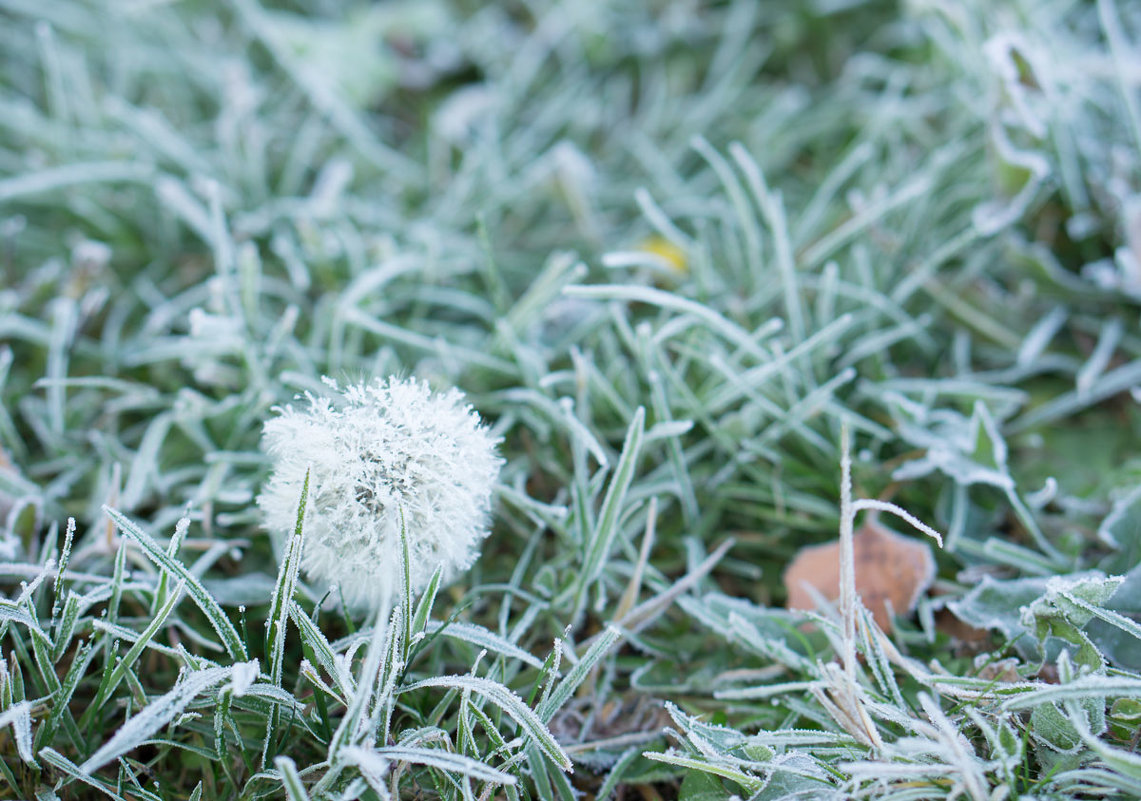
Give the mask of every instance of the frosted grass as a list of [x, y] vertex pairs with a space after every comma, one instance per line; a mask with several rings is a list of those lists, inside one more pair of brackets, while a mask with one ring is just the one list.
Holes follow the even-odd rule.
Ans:
[[[909, 6], [888, 18], [874, 3], [663, 5], [653, 13], [634, 4], [396, 5], [333, 13], [325, 4], [142, 4], [99, 8], [70, 0], [0, 0], [0, 576], [0, 786], [18, 797], [385, 799], [395, 796], [552, 801], [633, 792], [698, 799], [1136, 795], [1137, 620], [1123, 575], [1135, 570], [1137, 315], [1137, 12], [1125, 3]], [[504, 443], [493, 533], [473, 570], [449, 588], [434, 574], [419, 597], [407, 585], [373, 618], [352, 614], [337, 588], [310, 587], [296, 569], [303, 538], [275, 553], [254, 504], [268, 473], [257, 435], [272, 409], [331, 376], [348, 383], [393, 373], [461, 389]], [[901, 520], [943, 541], [937, 595], [889, 635], [877, 629], [848, 583], [841, 607], [807, 616], [783, 610], [779, 574], [799, 546], [849, 534], [856, 511]], [[970, 647], [946, 630], [945, 609], [967, 613], [987, 631]], [[1027, 583], [1068, 575], [1065, 593], [1025, 592]]]

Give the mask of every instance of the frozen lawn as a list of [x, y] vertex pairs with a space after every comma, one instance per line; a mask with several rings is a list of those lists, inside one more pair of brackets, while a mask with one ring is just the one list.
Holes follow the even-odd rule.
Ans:
[[[0, 797], [28, 799], [445, 799], [460, 801], [891, 799], [1141, 798], [1141, 331], [1141, 4], [1119, 0], [727, 0], [281, 2], [273, 11], [254, 0], [0, 0]], [[884, 630], [853, 598], [878, 589], [868, 568], [841, 571], [842, 598], [812, 614], [786, 610], [782, 572], [803, 546], [841, 541], [870, 524], [932, 545], [935, 582]], [[393, 417], [382, 435], [330, 412], [328, 447], [360, 447], [363, 461], [338, 463], [313, 428], [273, 407], [309, 408], [304, 396], [394, 375], [464, 392], [464, 400], [420, 402], [429, 422]], [[337, 478], [339, 464], [356, 464], [372, 484]], [[469, 402], [487, 430], [452, 419]]]

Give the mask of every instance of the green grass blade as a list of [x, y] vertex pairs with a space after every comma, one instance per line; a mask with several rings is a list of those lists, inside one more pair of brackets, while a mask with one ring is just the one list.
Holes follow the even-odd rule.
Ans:
[[308, 497], [310, 475], [307, 469], [299, 501], [294, 532], [289, 541], [286, 553], [281, 564], [271, 601], [266, 638], [266, 643], [271, 679], [276, 686], [281, 686], [283, 668], [285, 636], [290, 609], [296, 589], [303, 547], [303, 524]]
[[80, 771], [89, 774], [136, 748], [154, 735], [178, 715], [201, 693], [225, 680], [234, 669], [229, 667], [220, 667], [193, 672], [171, 690], [153, 701], [134, 715], [101, 747], [79, 766]]
[[601, 660], [622, 637], [622, 633], [615, 627], [609, 625], [604, 632], [598, 636], [586, 653], [552, 690], [549, 696], [542, 701], [536, 711], [539, 718], [548, 723], [554, 715], [570, 698], [574, 692], [597, 666]]
[[517, 695], [501, 684], [481, 677], [465, 675], [461, 676], [443, 676], [425, 679], [400, 689], [399, 692], [406, 693], [425, 687], [440, 687], [471, 691], [483, 696], [501, 708], [505, 713], [519, 724], [528, 737], [544, 755], [563, 770], [568, 771], [572, 769], [572, 761], [540, 719]]
[[146, 556], [160, 568], [169, 572], [186, 582], [187, 592], [207, 617], [213, 627], [220, 637], [230, 657], [236, 661], [244, 661], [249, 657], [236, 629], [219, 605], [197, 578], [180, 561], [170, 558], [156, 542], [134, 522], [118, 511], [105, 505], [103, 509], [111, 518], [121, 531], [141, 546]]
[[514, 785], [517, 781], [514, 776], [486, 765], [470, 757], [440, 749], [393, 746], [375, 748], [374, 753], [392, 762], [405, 762], [424, 765], [460, 775], [467, 776], [477, 780], [504, 785]]
[[589, 587], [600, 575], [609, 557], [618, 533], [618, 521], [623, 510], [627, 492], [633, 479], [644, 436], [645, 411], [643, 407], [638, 407], [628, 429], [622, 451], [607, 490], [598, 521], [587, 548], [576, 594], [574, 618], [578, 618], [583, 609]]
[[180, 581], [163, 606], [154, 616], [132, 645], [125, 655], [117, 661], [107, 680], [106, 684], [100, 687], [91, 709], [98, 709], [115, 691], [127, 671], [131, 669], [145, 648], [150, 645], [156, 634], [166, 623], [169, 616], [181, 599], [186, 581]]
[[293, 760], [285, 756], [279, 756], [274, 759], [274, 764], [281, 775], [281, 780], [289, 801], [309, 801], [309, 797]]

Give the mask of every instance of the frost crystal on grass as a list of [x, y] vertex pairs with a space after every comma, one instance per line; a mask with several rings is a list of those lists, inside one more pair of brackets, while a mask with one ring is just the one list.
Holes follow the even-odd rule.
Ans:
[[402, 562], [401, 525], [406, 526], [412, 591], [422, 589], [438, 566], [446, 582], [470, 567], [487, 532], [490, 497], [502, 461], [495, 452], [496, 441], [457, 389], [434, 394], [424, 381], [391, 378], [342, 388], [326, 378], [334, 397], [308, 397], [308, 409], [297, 410], [288, 405], [264, 425], [263, 444], [274, 463], [273, 474], [257, 500], [272, 534], [284, 540], [292, 533], [307, 469], [311, 475], [304, 529], [303, 567], [310, 579], [339, 585], [347, 602], [355, 606], [378, 606], [401, 586]]

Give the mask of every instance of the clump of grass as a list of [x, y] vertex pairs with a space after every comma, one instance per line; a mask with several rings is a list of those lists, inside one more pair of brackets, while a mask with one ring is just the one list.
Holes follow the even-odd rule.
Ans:
[[[313, 0], [277, 6], [0, 0], [0, 579], [0, 781], [14, 798], [385, 798], [396, 795], [554, 800], [634, 791], [660, 798], [1141, 796], [1136, 734], [1141, 704], [1141, 599], [1136, 396], [1141, 131], [1136, 78], [1137, 9], [1117, 3], [789, 3], [389, 4], [344, 10]], [[323, 383], [408, 374], [464, 393], [504, 443], [492, 534], [467, 579], [442, 589], [439, 574], [414, 596], [405, 547], [403, 593], [367, 617], [300, 578], [296, 546], [275, 557], [255, 501], [271, 471], [258, 437], [271, 408]], [[785, 612], [778, 575], [798, 548], [849, 531], [858, 509], [899, 510], [944, 535], [935, 593], [888, 637], [847, 593], [839, 615]]]

